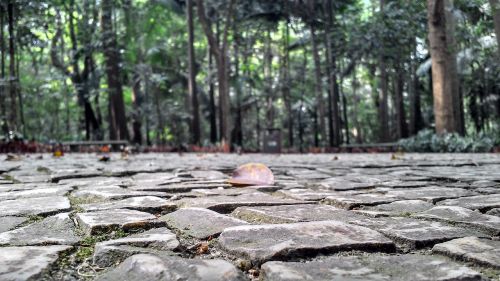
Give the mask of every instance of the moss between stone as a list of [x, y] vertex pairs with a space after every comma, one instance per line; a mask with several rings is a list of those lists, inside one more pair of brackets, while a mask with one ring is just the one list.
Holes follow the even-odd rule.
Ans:
[[83, 239], [79, 244], [78, 248], [75, 254], [75, 258], [78, 262], [82, 262], [93, 255], [94, 251], [95, 244], [99, 242], [111, 240], [126, 237], [127, 233], [120, 229], [118, 229], [110, 233], [95, 235], [88, 236]]

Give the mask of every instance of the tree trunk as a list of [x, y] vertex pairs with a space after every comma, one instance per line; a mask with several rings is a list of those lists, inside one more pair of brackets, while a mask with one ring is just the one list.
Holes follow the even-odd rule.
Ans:
[[274, 100], [274, 93], [272, 87], [273, 81], [272, 66], [273, 56], [271, 48], [272, 41], [271, 36], [271, 31], [269, 26], [266, 33], [265, 45], [264, 58], [264, 63], [263, 65], [264, 71], [265, 89], [266, 101], [267, 99], [266, 108], [267, 128], [274, 128], [275, 115]]
[[141, 109], [142, 101], [141, 80], [139, 72], [139, 69], [135, 69], [132, 78], [132, 101], [133, 107], [132, 120], [133, 138], [132, 143], [142, 145], [142, 133], [141, 128], [142, 124], [141, 120], [142, 112], [142, 107]]
[[396, 129], [397, 139], [406, 138], [408, 135], [405, 110], [404, 105], [403, 95], [404, 87], [404, 82], [402, 74], [404, 72], [398, 64], [395, 69], [394, 82], [394, 103], [396, 115]]
[[1, 129], [4, 135], [8, 134], [7, 116], [6, 103], [5, 105], [6, 100], [5, 81], [5, 46], [4, 25], [5, 22], [4, 19], [5, 12], [4, 3], [0, 3], [0, 43], [1, 59], [1, 63], [0, 67], [1, 69], [1, 73], [0, 80], [1, 78], [0, 93], [0, 115]]
[[[387, 73], [385, 55], [385, 46], [384, 42], [385, 38], [381, 38], [382, 42], [381, 53], [379, 57], [380, 81], [380, 86], [378, 107], [379, 129], [379, 142], [386, 142], [390, 140], [389, 127], [388, 99], [388, 77]], [[385, 0], [380, 0], [380, 9], [383, 17], [385, 12]]]
[[122, 84], [120, 74], [120, 56], [115, 35], [113, 28], [113, 21], [112, 16], [113, 4], [113, 0], [102, 0], [101, 5], [102, 13], [101, 17], [102, 35], [102, 40], [108, 84], [108, 101], [110, 129], [110, 139], [115, 140], [128, 140], [129, 136], [125, 112], [125, 106], [123, 96]]
[[230, 110], [229, 85], [227, 50], [228, 40], [228, 33], [233, 14], [234, 0], [230, 0], [226, 15], [225, 26], [221, 44], [218, 43], [212, 31], [210, 22], [205, 13], [204, 2], [203, 0], [196, 0], [199, 19], [208, 41], [211, 51], [216, 59], [217, 73], [219, 85], [219, 97], [220, 119], [220, 127], [221, 141], [223, 146], [231, 147]]
[[189, 71], [188, 80], [188, 85], [189, 95], [191, 98], [191, 108], [192, 112], [191, 127], [191, 142], [196, 145], [199, 145], [201, 136], [200, 128], [200, 124], [199, 105], [196, 84], [196, 77], [194, 43], [193, 11], [193, 4], [192, 0], [187, 0], [186, 11], [187, 15], [188, 27], [188, 73]]
[[340, 144], [340, 127], [339, 102], [339, 89], [337, 80], [336, 61], [335, 56], [333, 52], [333, 43], [331, 37], [331, 30], [333, 23], [332, 1], [328, 0], [325, 0], [326, 4], [327, 20], [325, 26], [326, 47], [327, 53], [329, 85], [329, 113], [330, 142], [330, 146], [334, 147], [338, 147]]
[[435, 123], [435, 127], [438, 134], [456, 132], [460, 132], [461, 125], [460, 108], [456, 63], [456, 57], [454, 47], [453, 28], [452, 17], [445, 10], [452, 5], [451, 0], [427, 0], [428, 6], [428, 19], [429, 31], [430, 51], [432, 59], [432, 70], [433, 92]]
[[238, 39], [237, 27], [236, 23], [233, 23], [233, 40], [234, 62], [234, 79], [235, 83], [236, 105], [236, 114], [234, 130], [234, 141], [238, 146], [242, 147], [243, 143], [243, 135], [242, 131], [243, 129], [242, 118], [241, 95], [242, 94], [241, 89], [239, 64], [240, 64]]
[[316, 81], [315, 85], [316, 95], [317, 115], [319, 120], [318, 125], [318, 129], [320, 137], [319, 145], [324, 145], [327, 139], [326, 131], [324, 102], [322, 82], [321, 63], [318, 48], [318, 41], [315, 30], [314, 24], [311, 24], [310, 27], [312, 46], [312, 50], [315, 68], [315, 75]]
[[8, 21], [9, 43], [9, 81], [10, 99], [10, 103], [9, 128], [13, 131], [17, 131], [17, 94], [16, 94], [18, 79], [16, 75], [15, 54], [15, 46], [14, 23], [14, 1], [10, 0], [8, 4]]
[[282, 71], [283, 75], [282, 84], [283, 98], [287, 115], [286, 117], [288, 136], [288, 146], [293, 148], [294, 142], [293, 117], [292, 106], [292, 102], [290, 92], [290, 67], [289, 44], [289, 23], [287, 20], [285, 28], [284, 48], [284, 52], [282, 64]]
[[[419, 89], [419, 80], [418, 76], [416, 72], [416, 64], [414, 60], [410, 60], [410, 66], [411, 70], [410, 77], [411, 79], [409, 87], [410, 101], [410, 114], [409, 131], [409, 135], [416, 135], [423, 127], [423, 121], [421, 109], [421, 101]], [[414, 41], [414, 47], [413, 54], [416, 58], [416, 46]]]
[[500, 53], [500, 0], [489, 0], [491, 6], [494, 23], [495, 30], [497, 42], [497, 48], [499, 55]]
[[[215, 97], [215, 93], [213, 80], [210, 74], [209, 77], [210, 77], [209, 86], [209, 108], [210, 130], [210, 139], [212, 144], [216, 143], [217, 141], [217, 121], [216, 116], [217, 116], [216, 112]], [[212, 53], [209, 49], [208, 52], [208, 57], [209, 55], [208, 63], [209, 73], [213, 72], [213, 57]]]

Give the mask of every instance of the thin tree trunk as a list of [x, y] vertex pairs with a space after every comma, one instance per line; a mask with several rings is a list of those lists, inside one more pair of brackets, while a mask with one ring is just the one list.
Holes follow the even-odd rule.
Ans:
[[141, 120], [142, 112], [142, 101], [141, 82], [141, 78], [139, 73], [139, 69], [135, 69], [132, 78], [132, 100], [133, 110], [132, 115], [133, 143], [141, 145], [142, 143], [142, 133], [141, 128], [142, 124]]
[[[217, 141], [217, 116], [216, 111], [217, 111], [215, 103], [215, 89], [212, 77], [210, 74], [209, 88], [209, 108], [210, 130], [210, 137], [211, 143], [216, 143]], [[208, 49], [209, 63], [208, 62], [209, 73], [213, 72], [213, 57], [212, 52]]]
[[[411, 75], [410, 73], [411, 81], [409, 86], [410, 92], [409, 90], [410, 96], [410, 114], [409, 131], [409, 135], [416, 135], [423, 127], [423, 121], [421, 109], [421, 105], [419, 87], [419, 80], [418, 76], [416, 72], [416, 63], [412, 60], [410, 60]], [[416, 56], [416, 46], [414, 41], [414, 48], [413, 52], [415, 58]]]
[[120, 77], [120, 55], [118, 49], [115, 33], [113, 29], [113, 21], [112, 17], [113, 11], [113, 0], [102, 0], [101, 4], [102, 14], [101, 18], [102, 34], [102, 39], [105, 61], [108, 84], [108, 101], [110, 129], [110, 139], [114, 140], [117, 139], [128, 140], [129, 136], [125, 112], [125, 106], [123, 98], [123, 94], [122, 83]]
[[17, 131], [17, 96], [16, 92], [18, 79], [15, 72], [16, 68], [15, 59], [15, 46], [14, 23], [14, 1], [10, 0], [8, 4], [8, 21], [9, 43], [9, 63], [10, 61], [9, 70], [9, 79], [10, 101], [10, 114], [9, 119], [10, 127], [9, 125], [10, 130]]
[[283, 71], [282, 69], [283, 74], [282, 85], [283, 97], [285, 105], [286, 112], [287, 114], [286, 118], [287, 122], [288, 138], [288, 146], [293, 148], [294, 142], [293, 117], [292, 106], [292, 102], [290, 92], [290, 67], [289, 44], [289, 22], [287, 21], [285, 26], [284, 51], [283, 61], [282, 65]]
[[5, 8], [4, 3], [0, 3], [0, 40], [1, 62], [1, 73], [0, 80], [1, 78], [0, 93], [0, 121], [2, 124], [2, 131], [4, 135], [7, 135], [8, 131], [7, 117], [6, 102], [5, 79], [5, 43], [4, 28], [5, 20], [4, 22]]
[[500, 0], [489, 0], [491, 6], [494, 23], [495, 30], [497, 42], [497, 48], [499, 55], [500, 53]]
[[333, 25], [333, 20], [332, 4], [330, 0], [325, 0], [326, 4], [327, 21], [325, 25], [325, 31], [327, 52], [328, 64], [329, 87], [330, 95], [329, 99], [330, 121], [329, 128], [330, 126], [330, 146], [334, 147], [338, 147], [340, 144], [340, 126], [339, 103], [339, 89], [337, 80], [336, 61], [335, 56], [333, 52], [333, 44], [331, 36], [331, 29]]
[[199, 145], [201, 136], [200, 126], [199, 104], [198, 99], [196, 81], [195, 57], [194, 46], [194, 36], [193, 13], [193, 0], [187, 0], [186, 4], [186, 9], [188, 25], [188, 70], [189, 74], [188, 77], [188, 85], [189, 95], [191, 98], [191, 108], [192, 112], [191, 127], [191, 142], [196, 145]]
[[353, 69], [352, 86], [353, 106], [352, 116], [353, 116], [354, 125], [356, 129], [356, 142], [358, 143], [362, 143], [363, 141], [362, 133], [362, 129], [358, 116], [358, 108], [360, 99], [357, 94], [358, 82], [357, 83], [356, 70], [356, 66], [354, 66]]
[[429, 33], [430, 49], [432, 60], [432, 74], [434, 105], [434, 109], [436, 132], [440, 134], [447, 132], [460, 132], [459, 122], [460, 118], [458, 115], [460, 110], [458, 98], [458, 89], [456, 65], [456, 56], [454, 50], [454, 41], [451, 27], [453, 26], [451, 22], [451, 16], [447, 14], [446, 9], [451, 5], [450, 0], [428, 0], [428, 17]]
[[240, 72], [239, 67], [240, 60], [239, 57], [239, 47], [238, 38], [239, 40], [237, 29], [237, 24], [233, 22], [233, 40], [234, 62], [234, 75], [233, 75], [235, 83], [236, 105], [236, 114], [234, 130], [235, 142], [238, 146], [242, 147], [243, 144], [242, 123], [241, 92], [241, 87], [239, 73]]
[[266, 33], [265, 45], [264, 58], [264, 71], [265, 89], [265, 93], [267, 102], [266, 104], [266, 108], [267, 128], [274, 128], [275, 115], [274, 100], [274, 93], [272, 87], [273, 82], [272, 65], [273, 56], [271, 48], [271, 31], [269, 26]]
[[396, 115], [396, 127], [397, 139], [405, 138], [408, 136], [407, 125], [405, 115], [404, 101], [403, 98], [404, 83], [402, 75], [403, 71], [398, 63], [395, 69], [394, 86], [394, 103]]
[[318, 48], [318, 42], [315, 29], [314, 24], [311, 24], [310, 27], [312, 46], [312, 50], [315, 68], [315, 76], [316, 80], [315, 85], [316, 95], [317, 115], [319, 120], [318, 125], [318, 129], [320, 137], [319, 145], [324, 145], [327, 139], [325, 119], [325, 112], [323, 92], [322, 82], [321, 63]]
[[[381, 53], [379, 57], [380, 80], [379, 103], [378, 111], [379, 125], [379, 142], [386, 142], [390, 140], [389, 124], [388, 101], [388, 80], [387, 67], [385, 57], [385, 45], [383, 42], [384, 38], [381, 38], [382, 42]], [[380, 10], [383, 17], [385, 12], [385, 0], [380, 0]]]

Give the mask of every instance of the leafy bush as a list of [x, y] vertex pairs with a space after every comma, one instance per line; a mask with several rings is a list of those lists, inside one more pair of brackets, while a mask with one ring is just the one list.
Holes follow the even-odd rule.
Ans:
[[468, 136], [464, 137], [454, 133], [439, 135], [435, 134], [433, 130], [427, 129], [421, 131], [415, 136], [405, 139], [399, 140], [399, 144], [406, 152], [490, 152], [495, 146], [500, 144], [500, 136], [491, 136], [484, 134], [480, 134], [476, 136]]

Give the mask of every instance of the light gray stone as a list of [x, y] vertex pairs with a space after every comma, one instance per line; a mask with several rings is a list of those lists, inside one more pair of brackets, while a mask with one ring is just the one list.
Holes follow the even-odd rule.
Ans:
[[114, 209], [112, 210], [108, 210], [84, 213], [77, 213], [75, 216], [80, 227], [89, 235], [96, 234], [102, 232], [107, 232], [116, 228], [120, 228], [125, 230], [129, 229], [144, 228], [150, 228], [158, 223], [155, 216], [151, 214], [134, 210], [122, 209]]
[[494, 267], [500, 270], [500, 241], [491, 240], [474, 237], [463, 237], [465, 238], [456, 239], [435, 245], [432, 250], [435, 253], [441, 254], [461, 260], [475, 263], [480, 265]]
[[69, 213], [62, 213], [43, 219], [42, 221], [36, 222], [20, 228], [6, 232], [0, 233], [0, 245], [24, 246], [25, 245], [51, 245], [55, 244], [64, 245], [73, 245], [81, 240], [75, 233], [75, 227], [73, 222], [69, 217]]
[[0, 216], [15, 216], [38, 215], [49, 215], [54, 214], [60, 212], [69, 211], [71, 208], [69, 200], [65, 197], [61, 196], [54, 196], [52, 197], [26, 198], [11, 200], [6, 200], [1, 202], [0, 207]]
[[128, 257], [140, 253], [158, 253], [162, 252], [167, 253], [176, 249], [179, 247], [179, 242], [176, 238], [176, 235], [166, 228], [158, 228], [156, 229], [152, 229], [139, 234], [135, 234], [127, 237], [98, 243], [95, 245], [95, 249], [93, 257], [93, 263], [101, 267], [108, 267], [121, 262]]
[[205, 208], [224, 213], [228, 213], [240, 206], [268, 206], [275, 205], [298, 204], [305, 203], [301, 201], [289, 199], [283, 199], [260, 192], [253, 192], [255, 193], [244, 194], [236, 196], [213, 196], [197, 198], [186, 198], [176, 201], [179, 207], [196, 207]]
[[224, 215], [223, 215], [211, 210], [200, 208], [183, 208], [159, 218], [159, 220], [167, 222], [167, 227], [174, 228], [187, 235], [199, 239], [203, 239], [220, 234], [225, 228], [248, 224], [247, 222]]
[[5, 192], [0, 192], [0, 201], [5, 200], [10, 200], [24, 198], [45, 197], [66, 195], [71, 189], [70, 187], [66, 186], [62, 186], [58, 187], [39, 188], [36, 188], [28, 190], [15, 191]]
[[100, 188], [85, 189], [76, 191], [71, 195], [78, 198], [96, 198], [102, 200], [116, 200], [128, 198], [132, 197], [147, 196], [168, 197], [172, 196], [163, 192], [141, 191], [133, 190], [128, 188], [114, 187], [98, 187]]
[[393, 280], [436, 281], [479, 281], [483, 280], [482, 276], [477, 272], [469, 268], [441, 257], [428, 256], [415, 254], [406, 254], [408, 255], [386, 256], [379, 255], [359, 256], [350, 256], [330, 257], [323, 259], [304, 263], [296, 262], [268, 262], [262, 265], [260, 281], [316, 281], [339, 280], [359, 281], [366, 280], [380, 281]]
[[26, 221], [27, 219], [23, 217], [13, 217], [7, 216], [9, 217], [0, 217], [0, 233], [11, 230], [12, 229]]
[[495, 216], [500, 217], [500, 208], [495, 208], [493, 209], [492, 209], [485, 213], [488, 215], [492, 215]]
[[217, 259], [208, 260], [192, 259], [187, 259], [171, 256], [162, 256], [146, 254], [138, 254], [128, 258], [116, 268], [105, 273], [96, 279], [99, 281], [114, 281], [118, 280], [137, 281], [174, 281], [178, 280], [201, 281], [234, 281], [247, 280], [244, 276], [242, 272], [229, 262]]
[[213, 171], [207, 170], [209, 171], [193, 171], [189, 172], [192, 177], [197, 179], [212, 180], [223, 180], [228, 178], [228, 176], [223, 173], [219, 171]]
[[485, 211], [494, 208], [500, 208], [500, 194], [492, 194], [488, 195], [481, 195], [475, 196], [465, 197], [454, 199], [445, 200], [437, 203], [438, 205], [453, 206], [458, 206], [470, 209], [475, 210]]
[[468, 196], [477, 195], [472, 191], [461, 188], [453, 188], [434, 186], [430, 186], [432, 187], [427, 187], [407, 189], [395, 189], [391, 191], [387, 192], [385, 196], [390, 197], [397, 197], [402, 199], [411, 200], [423, 200], [428, 202], [435, 203], [441, 200], [452, 198], [456, 198], [464, 196]]
[[292, 189], [287, 189], [276, 191], [276, 195], [298, 200], [311, 201], [318, 201], [330, 196], [338, 196], [353, 195], [363, 193], [362, 191], [338, 191], [321, 189], [317, 190], [309, 189], [297, 188]]
[[322, 221], [318, 222], [306, 222], [286, 224], [261, 225], [239, 226], [225, 229], [219, 237], [218, 241], [222, 249], [233, 255], [245, 258], [249, 260], [254, 264], [259, 264], [269, 260], [312, 255], [319, 253], [331, 253], [345, 250], [388, 251], [394, 250], [394, 246], [393, 242], [377, 232], [366, 228], [335, 221]]
[[482, 213], [465, 208], [456, 206], [438, 206], [420, 213], [414, 214], [416, 215], [412, 215], [417, 218], [432, 219], [444, 221], [454, 223], [463, 224], [473, 226], [488, 232], [496, 236], [500, 235], [500, 217], [482, 214]]
[[469, 236], [479, 236], [483, 237], [487, 236], [474, 230], [451, 226], [437, 221], [427, 221], [401, 217], [388, 218], [382, 217], [380, 218], [368, 218], [360, 220], [352, 220], [351, 223], [367, 227], [378, 231], [388, 237], [392, 239], [402, 247], [412, 249], [418, 249], [432, 246], [435, 244], [457, 238]]
[[425, 201], [419, 200], [402, 200], [386, 204], [382, 204], [368, 207], [364, 207], [356, 212], [366, 215], [374, 217], [387, 216], [406, 216], [411, 214], [428, 210], [434, 206], [433, 204]]
[[350, 211], [326, 205], [310, 204], [303, 204], [301, 205], [289, 205], [267, 206], [245, 207], [239, 207], [233, 211], [231, 215], [254, 224], [269, 224], [290, 223], [312, 221], [334, 220], [338, 221], [347, 222], [354, 219], [359, 219], [363, 218], [362, 216]]
[[351, 209], [356, 208], [362, 206], [368, 206], [382, 204], [390, 203], [398, 200], [401, 198], [388, 196], [384, 194], [378, 193], [368, 193], [364, 194], [360, 194], [331, 196], [326, 197], [323, 201], [326, 204], [332, 205], [338, 207], [346, 209]]
[[157, 185], [141, 184], [135, 186], [131, 186], [130, 189], [141, 191], [148, 191], [153, 192], [151, 191], [170, 193], [179, 193], [188, 192], [195, 189], [210, 189], [225, 188], [229, 188], [232, 186], [222, 181], [191, 181], [187, 182]]
[[165, 213], [173, 211], [177, 208], [176, 204], [165, 199], [153, 196], [142, 196], [140, 197], [133, 197], [121, 200], [101, 203], [85, 204], [79, 205], [79, 207], [88, 212], [93, 211], [115, 209], [124, 209], [122, 208], [130, 209], [147, 212], [156, 212], [160, 213], [165, 212]]
[[58, 246], [39, 246], [17, 247], [2, 247], [0, 251], [0, 280], [7, 281], [40, 280], [41, 275], [45, 272], [55, 263], [62, 252], [69, 250], [72, 246]]

